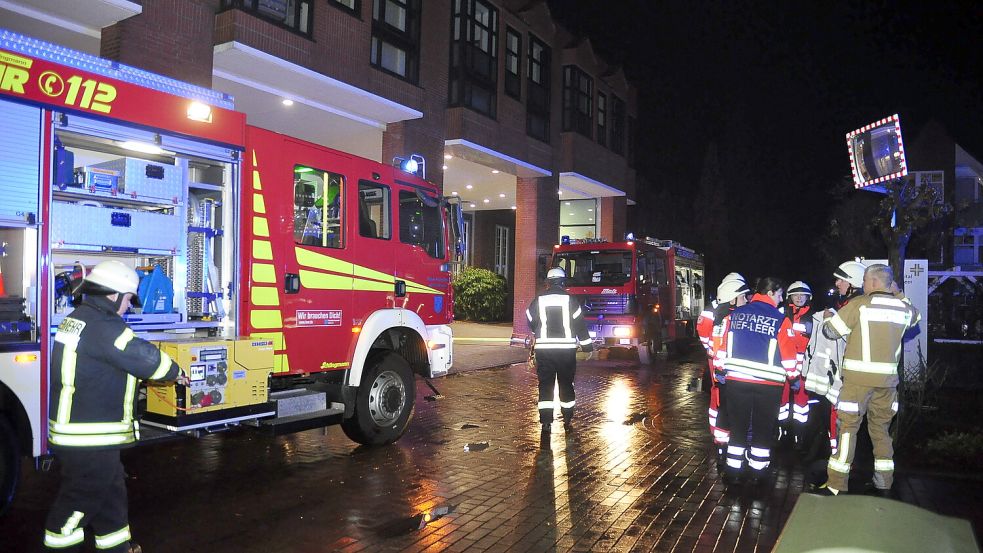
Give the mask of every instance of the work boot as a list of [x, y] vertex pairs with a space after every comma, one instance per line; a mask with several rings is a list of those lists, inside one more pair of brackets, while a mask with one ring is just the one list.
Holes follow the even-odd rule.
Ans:
[[565, 420], [564, 423], [564, 429], [565, 433], [570, 433], [574, 432], [574, 427], [571, 420]]
[[129, 544], [128, 553], [142, 553], [142, 547], [134, 542], [129, 542]]
[[821, 485], [817, 486], [810, 486], [808, 493], [821, 496], [831, 496], [838, 495], [838, 492], [834, 491], [827, 486], [825, 482]]

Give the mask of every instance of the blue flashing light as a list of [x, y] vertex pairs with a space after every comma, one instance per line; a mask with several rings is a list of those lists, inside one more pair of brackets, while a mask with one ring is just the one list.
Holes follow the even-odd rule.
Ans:
[[226, 109], [234, 109], [234, 98], [230, 95], [101, 58], [55, 44], [33, 38], [0, 28], [0, 48], [114, 79], [201, 102]]
[[418, 171], [419, 165], [417, 161], [413, 159], [408, 159], [403, 162], [402, 167], [403, 170], [409, 173], [414, 174]]
[[570, 243], [570, 239], [569, 235], [563, 235], [561, 238], [561, 244], [564, 245], [569, 245]]

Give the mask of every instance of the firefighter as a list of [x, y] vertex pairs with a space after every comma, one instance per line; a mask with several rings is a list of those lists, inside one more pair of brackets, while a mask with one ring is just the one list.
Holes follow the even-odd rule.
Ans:
[[[724, 319], [723, 356], [722, 362], [726, 376], [726, 404], [731, 433], [727, 451], [725, 481], [730, 484], [740, 482], [746, 460], [751, 472], [751, 482], [755, 484], [763, 479], [764, 471], [768, 467], [783, 383], [800, 375], [796, 367], [794, 335], [790, 321], [777, 309], [783, 298], [784, 287], [780, 280], [767, 276], [758, 281], [755, 294], [747, 305], [737, 308]], [[749, 432], [753, 427], [753, 436], [748, 439]]]
[[[812, 297], [811, 287], [801, 281], [794, 281], [786, 291], [787, 299], [784, 306], [784, 316], [791, 321], [795, 337], [797, 368], [801, 373], [805, 358], [805, 354], [812, 331], [811, 301]], [[801, 375], [799, 379], [787, 382], [783, 389], [778, 419], [779, 440], [788, 435], [793, 436], [796, 445], [800, 443], [801, 428], [808, 420], [808, 399]], [[794, 431], [789, 432], [790, 424]]]
[[891, 268], [881, 264], [874, 264], [866, 268], [863, 279], [864, 294], [851, 300], [835, 314], [824, 321], [822, 331], [830, 338], [847, 337], [842, 369], [843, 381], [837, 404], [839, 431], [839, 451], [828, 461], [826, 493], [835, 494], [847, 490], [849, 474], [855, 451], [857, 432], [866, 413], [873, 448], [874, 462], [873, 485], [879, 495], [888, 496], [893, 482], [893, 446], [889, 430], [890, 423], [897, 411], [898, 366], [904, 334], [919, 322], [920, 316], [917, 310], [899, 294], [895, 294], [896, 286]]
[[861, 261], [848, 261], [839, 265], [833, 274], [836, 279], [834, 285], [837, 295], [834, 304], [835, 309], [839, 309], [848, 303], [852, 299], [862, 294], [864, 272], [866, 267]]
[[[696, 324], [697, 334], [704, 348], [710, 353], [710, 337], [712, 332], [714, 316], [714, 312], [721, 300], [719, 294], [719, 285], [718, 287], [718, 297], [711, 302], [707, 309], [701, 312]], [[738, 273], [732, 272], [725, 276], [720, 285], [722, 285], [727, 282], [734, 281], [738, 281], [746, 284], [744, 277]]]
[[535, 298], [526, 310], [527, 319], [535, 337], [534, 351], [539, 393], [538, 407], [543, 435], [549, 435], [554, 417], [554, 386], [558, 383], [560, 408], [564, 422], [564, 430], [568, 433], [573, 431], [572, 422], [575, 404], [574, 379], [577, 359], [576, 355], [578, 347], [589, 353], [588, 359], [592, 356], [593, 348], [592, 340], [588, 333], [579, 302], [563, 288], [566, 275], [562, 268], [551, 268], [547, 275], [547, 290]]
[[726, 407], [723, 401], [725, 382], [721, 360], [723, 353], [720, 347], [722, 343], [722, 329], [724, 318], [736, 308], [745, 305], [750, 289], [743, 280], [732, 279], [723, 281], [717, 288], [717, 304], [712, 313], [710, 336], [708, 338], [708, 361], [711, 383], [709, 407], [708, 411], [710, 431], [714, 442], [718, 448], [719, 463], [723, 463], [729, 436]]
[[141, 547], [130, 543], [127, 498], [120, 449], [134, 443], [140, 436], [134, 415], [139, 379], [174, 380], [182, 376], [180, 368], [167, 355], [145, 340], [137, 338], [121, 317], [131, 305], [140, 306], [137, 290], [139, 279], [135, 271], [118, 261], [102, 261], [83, 280], [80, 291], [84, 295], [81, 304], [62, 321], [54, 337], [49, 404], [49, 443], [61, 466], [61, 486], [46, 519], [45, 549], [62, 551], [77, 549], [84, 540], [84, 529], [91, 526], [97, 550], [112, 552], [139, 552]]

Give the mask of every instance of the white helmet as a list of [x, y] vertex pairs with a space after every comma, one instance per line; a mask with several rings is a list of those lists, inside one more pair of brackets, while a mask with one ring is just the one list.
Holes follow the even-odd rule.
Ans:
[[555, 267], [548, 271], [547, 278], [549, 280], [559, 280], [567, 278], [565, 272], [562, 268]]
[[736, 272], [731, 272], [726, 275], [722, 280], [722, 282], [725, 282], [733, 280], [736, 281], [745, 282], [746, 284], [746, 279], [740, 274]]
[[135, 271], [121, 262], [114, 260], [108, 260], [99, 263], [92, 269], [84, 279], [83, 284], [88, 283], [96, 285], [113, 292], [133, 294], [132, 303], [139, 308], [140, 302], [138, 294], [139, 277]]
[[790, 296], [794, 294], [802, 294], [806, 295], [811, 299], [813, 295], [811, 289], [807, 284], [802, 281], [795, 281], [789, 285], [786, 291], [786, 295]]
[[750, 293], [750, 289], [745, 282], [734, 280], [725, 280], [717, 289], [717, 301], [725, 303], [732, 301], [741, 295]]
[[833, 274], [837, 278], [848, 282], [853, 287], [859, 289], [863, 288], [863, 278], [866, 267], [862, 262], [856, 261], [848, 261], [839, 265]]

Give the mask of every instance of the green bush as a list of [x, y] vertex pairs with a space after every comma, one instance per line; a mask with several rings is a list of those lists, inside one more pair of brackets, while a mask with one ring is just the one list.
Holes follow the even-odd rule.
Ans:
[[504, 319], [507, 288], [505, 279], [499, 275], [486, 269], [467, 267], [455, 275], [453, 282], [453, 286], [455, 297], [455, 317], [460, 319], [484, 322], [497, 321]]
[[923, 449], [925, 454], [937, 464], [950, 467], [956, 467], [966, 469], [978, 469], [983, 468], [983, 434], [977, 431], [972, 433], [964, 432], [948, 432], [927, 441]]

